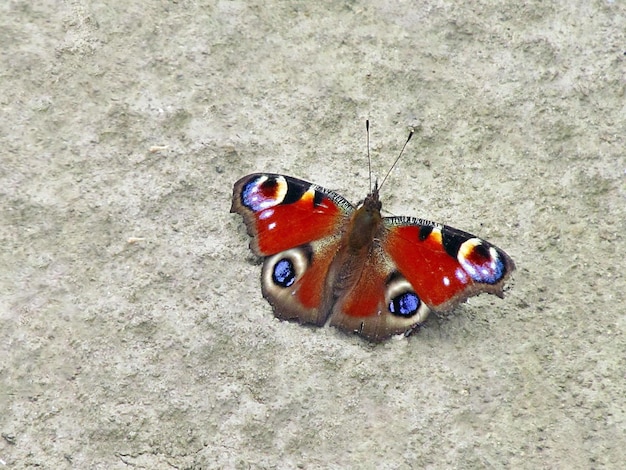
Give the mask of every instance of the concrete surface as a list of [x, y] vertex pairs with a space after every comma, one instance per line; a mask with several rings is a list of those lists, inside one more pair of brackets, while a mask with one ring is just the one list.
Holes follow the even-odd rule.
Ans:
[[[626, 4], [622, 1], [491, 2], [403, 1], [298, 2], [176, 1], [7, 1], [0, 6], [0, 283], [0, 468], [388, 468], [621, 468], [626, 458], [626, 279]], [[418, 130], [382, 195], [388, 213], [425, 217], [475, 233], [505, 249], [519, 266], [504, 300], [481, 295], [443, 319], [431, 318], [419, 335], [374, 346], [330, 328], [315, 329], [277, 321], [260, 293], [260, 265], [250, 253], [241, 217], [228, 213], [233, 181], [252, 171], [283, 172], [335, 189], [356, 203], [368, 190], [364, 119], [372, 120], [372, 153], [376, 175], [385, 174], [412, 125]]]

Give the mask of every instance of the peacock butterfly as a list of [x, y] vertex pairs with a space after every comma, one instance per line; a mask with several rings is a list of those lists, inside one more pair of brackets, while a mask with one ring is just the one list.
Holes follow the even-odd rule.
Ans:
[[400, 333], [408, 335], [420, 327], [431, 311], [438, 312], [449, 310], [470, 297], [484, 292], [503, 297], [504, 284], [515, 268], [514, 262], [504, 251], [473, 235], [445, 225], [422, 219], [404, 216], [382, 217], [379, 187], [377, 182], [364, 201], [355, 206], [336, 192], [293, 177], [269, 173], [255, 173], [241, 178], [234, 186], [231, 211], [243, 216], [251, 240], [250, 247], [255, 254], [264, 258], [261, 278], [263, 295], [273, 307], [277, 318], [321, 326], [327, 322], [347, 332], [354, 332], [371, 341], [377, 342]]

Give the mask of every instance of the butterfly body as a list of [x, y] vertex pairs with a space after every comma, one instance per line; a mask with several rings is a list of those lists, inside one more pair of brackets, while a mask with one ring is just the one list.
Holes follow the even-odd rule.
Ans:
[[514, 263], [506, 253], [489, 243], [470, 234], [444, 225], [409, 217], [383, 217], [377, 186], [357, 208], [339, 194], [311, 183], [284, 175], [259, 173], [246, 176], [235, 183], [231, 211], [242, 215], [252, 239], [250, 246], [254, 253], [264, 258], [262, 273], [262, 292], [272, 306], [277, 317], [321, 326], [327, 322], [345, 331], [357, 333], [371, 341], [380, 341], [396, 334], [413, 332], [425, 320], [431, 310], [437, 312], [448, 310], [469, 297], [484, 292], [502, 296], [504, 283], [514, 269]]

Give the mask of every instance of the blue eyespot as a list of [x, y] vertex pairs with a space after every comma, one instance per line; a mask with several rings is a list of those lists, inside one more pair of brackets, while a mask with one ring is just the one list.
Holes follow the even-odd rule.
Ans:
[[405, 293], [398, 295], [392, 299], [389, 305], [389, 310], [392, 314], [403, 317], [410, 317], [416, 314], [420, 306], [421, 302], [417, 295], [412, 292], [405, 292]]
[[459, 256], [459, 261], [464, 270], [469, 274], [473, 281], [480, 283], [495, 284], [499, 282], [505, 274], [506, 268], [496, 249], [490, 249], [482, 244], [473, 247], [467, 250]]
[[285, 288], [291, 286], [295, 282], [296, 276], [296, 272], [293, 264], [291, 260], [284, 258], [277, 262], [274, 267], [272, 275], [272, 278], [275, 284], [281, 287]]

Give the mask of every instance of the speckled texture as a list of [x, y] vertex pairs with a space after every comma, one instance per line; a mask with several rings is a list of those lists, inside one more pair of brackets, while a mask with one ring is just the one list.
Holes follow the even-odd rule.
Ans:
[[[626, 7], [619, 1], [561, 2], [281, 2], [55, 2], [5, 1], [0, 8], [0, 419], [0, 468], [389, 468], [621, 468], [626, 457], [626, 369], [625, 262], [626, 242]], [[481, 295], [440, 321], [433, 317], [418, 335], [374, 346], [330, 328], [308, 328], [275, 320], [260, 293], [260, 268], [247, 248], [248, 240], [240, 217], [228, 213], [233, 182], [252, 171], [274, 171], [300, 177], [338, 191], [356, 203], [368, 190], [364, 119], [371, 119], [374, 173], [384, 174], [413, 125], [418, 130], [382, 195], [385, 209], [394, 214], [424, 217], [476, 233], [508, 251], [519, 267], [504, 300]]]

